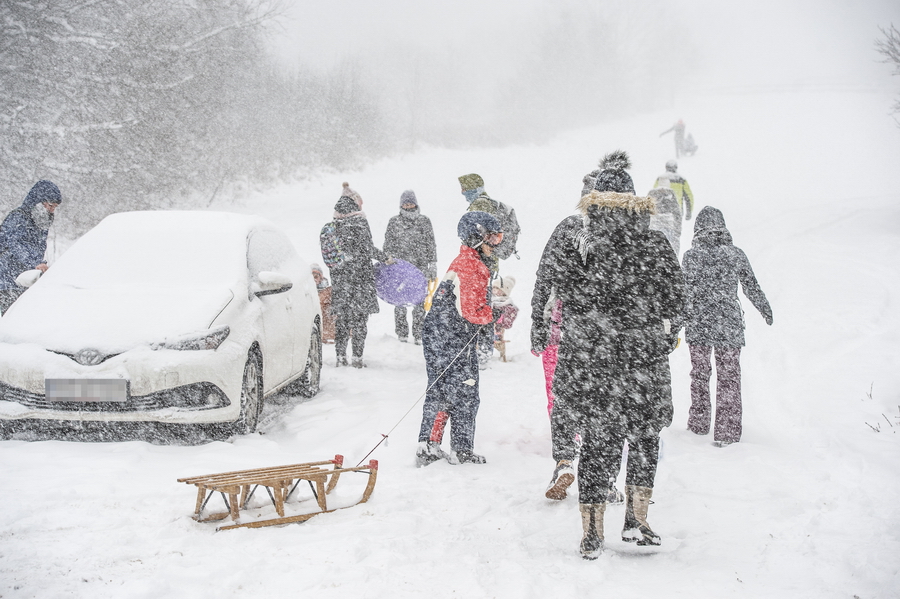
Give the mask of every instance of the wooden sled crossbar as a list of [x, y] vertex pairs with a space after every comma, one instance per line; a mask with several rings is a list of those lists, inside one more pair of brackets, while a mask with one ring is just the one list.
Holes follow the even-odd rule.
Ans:
[[[364, 503], [370, 498], [375, 485], [378, 467], [378, 460], [370, 460], [367, 466], [343, 468], [343, 456], [335, 455], [334, 459], [322, 461], [180, 478], [178, 482], [194, 485], [198, 488], [195, 511], [193, 518], [199, 522], [218, 521], [231, 517], [233, 524], [218, 527], [217, 531], [244, 527], [253, 528], [307, 521], [318, 514], [336, 511], [327, 507], [327, 495], [335, 488], [341, 475], [346, 472], [369, 472], [368, 482], [359, 503]], [[250, 499], [260, 486], [265, 487], [279, 517], [243, 523], [240, 522], [240, 510], [246, 509]], [[304, 479], [309, 485], [321, 510], [312, 513], [285, 517], [284, 504]], [[215, 493], [220, 493], [228, 511], [203, 515], [203, 509]]]

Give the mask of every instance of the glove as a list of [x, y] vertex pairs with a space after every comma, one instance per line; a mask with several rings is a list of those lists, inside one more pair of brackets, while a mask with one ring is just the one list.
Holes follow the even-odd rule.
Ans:
[[771, 310], [764, 314], [763, 315], [763, 316], [767, 325], [771, 326], [773, 323], [773, 315], [771, 311]]
[[436, 278], [437, 274], [436, 268], [437, 268], [436, 262], [430, 262], [426, 267], [426, 271], [424, 274], [426, 275], [426, 279], [430, 280]]
[[492, 307], [492, 323], [496, 323], [500, 318], [502, 315], [502, 309], [497, 307]]
[[531, 331], [531, 350], [534, 355], [540, 355], [546, 350], [549, 339], [549, 328], [545, 326], [540, 326], [533, 323]]

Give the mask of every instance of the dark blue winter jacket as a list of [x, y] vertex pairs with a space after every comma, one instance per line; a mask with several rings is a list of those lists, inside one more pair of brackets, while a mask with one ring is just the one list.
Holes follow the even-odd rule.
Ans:
[[20, 206], [11, 211], [0, 226], [0, 291], [19, 288], [14, 279], [24, 271], [32, 269], [44, 261], [48, 231], [37, 226], [32, 217], [32, 208], [41, 202], [61, 203], [61, 195], [57, 186], [50, 181], [42, 180], [34, 185]]

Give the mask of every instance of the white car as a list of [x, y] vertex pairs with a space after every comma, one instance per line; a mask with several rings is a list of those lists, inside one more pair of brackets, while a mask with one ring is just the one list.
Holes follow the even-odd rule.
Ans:
[[155, 211], [112, 214], [77, 241], [0, 318], [0, 432], [57, 429], [86, 429], [92, 425], [143, 430], [156, 423], [170, 428], [245, 433], [255, 431], [265, 398], [290, 386], [291, 391], [308, 397], [318, 392], [322, 353], [320, 304], [309, 266], [297, 254], [287, 237], [264, 218], [215, 212]]

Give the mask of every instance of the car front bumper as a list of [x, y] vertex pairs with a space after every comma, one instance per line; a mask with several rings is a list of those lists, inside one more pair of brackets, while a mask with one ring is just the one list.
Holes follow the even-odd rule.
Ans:
[[[217, 350], [184, 351], [140, 347], [112, 356], [96, 366], [82, 366], [68, 356], [52, 352], [35, 345], [0, 344], [0, 421], [39, 420], [118, 422], [215, 423], [235, 421], [239, 417], [242, 375], [246, 354], [236, 343], [226, 340]], [[126, 401], [50, 401], [45, 394], [45, 379], [124, 379], [127, 383]]]

